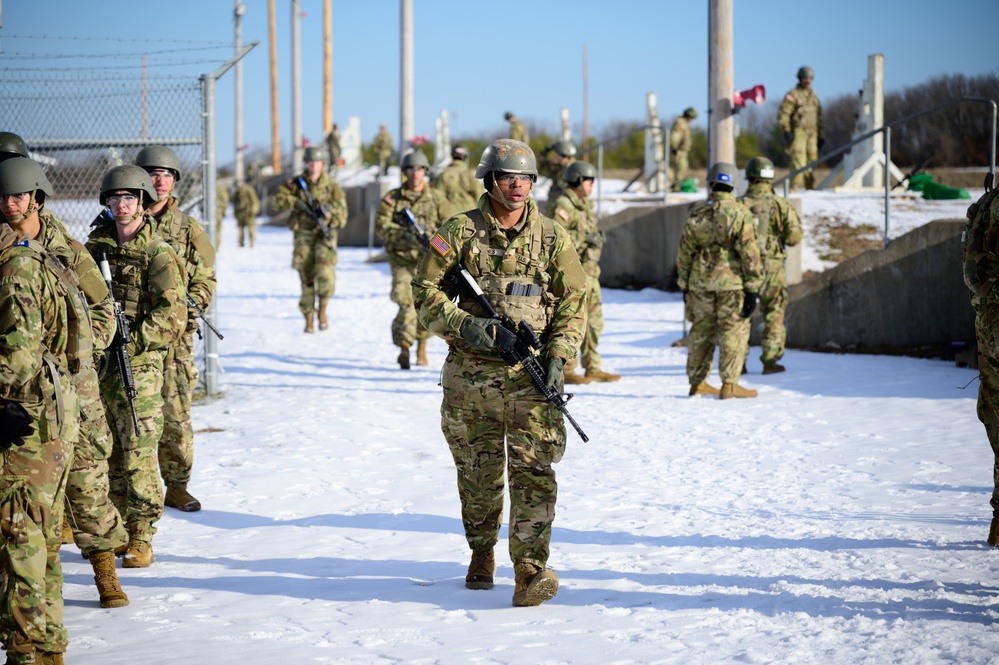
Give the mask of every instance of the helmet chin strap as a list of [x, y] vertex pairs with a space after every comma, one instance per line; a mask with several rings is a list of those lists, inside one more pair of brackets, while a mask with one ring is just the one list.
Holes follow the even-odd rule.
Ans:
[[[508, 210], [518, 210], [523, 208], [527, 205], [527, 200], [521, 201], [513, 201], [503, 195], [502, 190], [494, 178], [493, 188], [487, 192], [490, 197]], [[533, 182], [529, 191], [529, 193], [533, 190]]]
[[3, 215], [6, 220], [10, 223], [17, 224], [27, 219], [40, 209], [35, 200], [34, 192], [32, 191], [28, 206], [25, 213], [18, 214], [11, 216]]
[[120, 216], [112, 214], [114, 218], [117, 223], [126, 224], [136, 220], [142, 216], [144, 211], [140, 208], [137, 208], [134, 214], [124, 216]]

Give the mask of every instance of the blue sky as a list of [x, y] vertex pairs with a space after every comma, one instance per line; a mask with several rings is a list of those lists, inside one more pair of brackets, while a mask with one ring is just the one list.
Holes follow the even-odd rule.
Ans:
[[[568, 107], [576, 133], [583, 116], [583, 47], [588, 51], [590, 134], [597, 133], [610, 122], [642, 119], [647, 92], [657, 93], [661, 117], [670, 118], [689, 105], [699, 108], [703, 124], [707, 97], [707, 2], [652, 1], [494, 3], [450, 0], [414, 0], [416, 133], [432, 135], [435, 119], [443, 107], [452, 115], [452, 135], [502, 132], [506, 109], [552, 133], [557, 130], [560, 108]], [[999, 2], [988, 0], [833, 1], [734, 0], [734, 51], [736, 87], [764, 84], [772, 100], [794, 85], [797, 67], [807, 64], [816, 71], [814, 87], [823, 100], [854, 93], [863, 85], [868, 54], [884, 53], [887, 90], [896, 90], [947, 73], [983, 74], [999, 72], [999, 48], [994, 37], [999, 21]], [[233, 53], [233, 0], [174, 0], [168, 4], [130, 0], [103, 0], [99, 3], [46, 0], [8, 0], [3, 4], [0, 67], [133, 65], [137, 69], [143, 51], [157, 72], [211, 73]], [[334, 120], [344, 126], [349, 116], [360, 116], [364, 140], [369, 142], [382, 121], [399, 137], [399, 4], [396, 0], [333, 1]], [[262, 42], [244, 61], [244, 138], [251, 148], [270, 148], [267, 0], [244, 0], [243, 42]], [[322, 134], [322, 0], [301, 0], [303, 133], [316, 141]], [[290, 0], [277, 0], [277, 23], [279, 96], [282, 143], [286, 150], [291, 142]], [[231, 72], [219, 80], [219, 162], [229, 163], [233, 153], [233, 78]], [[112, 60], [94, 58], [51, 61], [22, 58], [23, 53], [125, 54]]]

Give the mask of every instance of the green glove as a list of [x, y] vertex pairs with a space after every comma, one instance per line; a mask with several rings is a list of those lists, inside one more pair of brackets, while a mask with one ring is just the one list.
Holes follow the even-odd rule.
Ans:
[[545, 384], [547, 389], [557, 392], [558, 394], [562, 394], [564, 386], [563, 368], [565, 363], [564, 359], [557, 357], [550, 357], [547, 362]]
[[475, 317], [469, 316], [461, 325], [460, 332], [463, 339], [470, 348], [484, 350], [493, 348], [495, 344], [494, 329], [496, 323], [495, 319]]
[[586, 243], [596, 248], [600, 248], [604, 246], [605, 242], [605, 238], [604, 234], [600, 232], [592, 233], [586, 235], [585, 240]]

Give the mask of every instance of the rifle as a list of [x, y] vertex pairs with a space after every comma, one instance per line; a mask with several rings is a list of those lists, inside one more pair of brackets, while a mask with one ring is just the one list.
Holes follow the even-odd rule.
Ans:
[[515, 324], [508, 316], [498, 314], [461, 261], [444, 276], [443, 282], [454, 288], [460, 297], [468, 297], [476, 301], [489, 317], [498, 321], [500, 326], [512, 334], [503, 336], [497, 335], [497, 341], [502, 359], [511, 367], [521, 364], [529, 376], [535, 389], [550, 403], [564, 415], [585, 443], [590, 440], [568, 411], [566, 405], [573, 395], [548, 388], [545, 381], [545, 371], [541, 366], [535, 354], [542, 348], [542, 344], [531, 325], [524, 321]]
[[[225, 339], [219, 331], [205, 316], [203, 309], [199, 307], [190, 294], [187, 294], [187, 303], [189, 308], [194, 309], [197, 314], [201, 319], [218, 338], [220, 340]], [[200, 329], [197, 329], [199, 340], [202, 336]]]
[[104, 208], [95, 218], [91, 223], [89, 227], [94, 228], [110, 222], [110, 223], [114, 223], [114, 218], [109, 208]]
[[426, 250], [429, 246], [430, 240], [424, 228], [420, 225], [418, 223], [413, 213], [409, 208], [405, 208], [403, 211], [404, 220], [410, 225], [416, 236], [422, 250]]
[[139, 427], [134, 402], [137, 392], [129, 355], [126, 345], [131, 341], [130, 330], [128, 321], [119, 302], [114, 298], [111, 275], [106, 253], [102, 253], [102, 257], [99, 264], [102, 275], [107, 285], [113, 305], [117, 329], [113, 341], [107, 350], [113, 355], [118, 368], [119, 377], [131, 410], [134, 425], [137, 433]]
[[915, 167], [891, 188], [891, 191], [900, 186], [909, 182], [912, 177], [924, 169], [932, 157], [927, 157], [919, 162]]
[[332, 231], [326, 220], [331, 208], [326, 204], [320, 204], [315, 200], [310, 191], [306, 180], [301, 176], [297, 176], [295, 180], [301, 190], [305, 193], [307, 205], [311, 215], [317, 223], [324, 239], [331, 240], [333, 236]]

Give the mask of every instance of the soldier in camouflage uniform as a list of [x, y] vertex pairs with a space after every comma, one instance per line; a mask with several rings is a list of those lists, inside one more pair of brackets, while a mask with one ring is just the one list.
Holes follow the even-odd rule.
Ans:
[[452, 161], [442, 172], [433, 179], [431, 186], [440, 196], [450, 203], [453, 211], [459, 212], [475, 208], [479, 198], [483, 192], [481, 185], [467, 165], [468, 155], [467, 151], [462, 145], [455, 145], [451, 152]]
[[[787, 152], [791, 160], [791, 171], [796, 170], [817, 159], [818, 151], [824, 143], [824, 130], [821, 106], [818, 97], [810, 86], [814, 75], [812, 68], [805, 66], [797, 71], [798, 85], [787, 93], [779, 108], [778, 123], [783, 134]], [[795, 191], [803, 183], [807, 189], [814, 189], [814, 172], [810, 169], [794, 177], [790, 184], [790, 190]]]
[[987, 539], [989, 545], [999, 548], [999, 290], [995, 289], [999, 277], [999, 189], [992, 188], [992, 181], [987, 181], [985, 194], [968, 208], [967, 216], [969, 221], [963, 237], [964, 253], [963, 277], [970, 291], [971, 303], [976, 313], [975, 325], [980, 373], [980, 380], [977, 404], [977, 414], [984, 427], [994, 455], [993, 474], [994, 485], [990, 501], [993, 514]]
[[216, 232], [215, 247], [220, 247], [222, 242], [221, 238], [222, 234], [222, 224], [226, 209], [230, 201], [228, 189], [220, 183], [216, 183]]
[[571, 237], [586, 276], [586, 327], [581, 346], [582, 365], [585, 370], [585, 377], [574, 372], [577, 361], [575, 356], [569, 359], [564, 369], [565, 383], [575, 384], [593, 381], [608, 382], [620, 380], [620, 375], [601, 370], [601, 358], [597, 350], [598, 341], [604, 325], [601, 290], [599, 281], [600, 271], [599, 262], [606, 235], [599, 229], [593, 204], [590, 198], [597, 173], [596, 168], [588, 162], [576, 161], [566, 169], [565, 180], [568, 185], [564, 192], [554, 203], [554, 219], [563, 225]]
[[571, 141], [560, 140], [546, 147], [542, 154], [543, 159], [539, 167], [539, 174], [551, 180], [546, 203], [541, 212], [547, 216], [553, 216], [555, 212], [555, 204], [567, 187], [565, 175], [569, 165], [575, 162], [576, 148]]
[[487, 147], [475, 173], [487, 189], [476, 208], [452, 217], [439, 230], [424, 253], [413, 280], [414, 299], [423, 324], [450, 344], [442, 375], [442, 428], [454, 458], [465, 533], [472, 554], [465, 585], [471, 589], [491, 589], [495, 570], [493, 548], [497, 542], [503, 513], [504, 471], [509, 479], [510, 495], [509, 552], [515, 568], [514, 606], [537, 605], [555, 596], [559, 577], [546, 567], [557, 489], [553, 465], [560, 460], [565, 450], [566, 436], [562, 415], [537, 392], [522, 367], [508, 367], [497, 353], [497, 336], [509, 336], [475, 301], [464, 298], [456, 305], [441, 278], [461, 261], [499, 314], [532, 324], [544, 344], [542, 361], [548, 386], [561, 392], [563, 364], [577, 353], [584, 327], [585, 276], [570, 237], [563, 227], [540, 214], [530, 192], [537, 177], [535, 154], [525, 143], [502, 138]]
[[164, 428], [163, 368], [168, 349], [180, 343], [188, 321], [184, 269], [180, 259], [167, 241], [156, 232], [156, 221], [144, 208], [158, 198], [148, 174], [138, 166], [127, 165], [113, 168], [103, 177], [99, 202], [109, 207], [115, 221], [97, 225], [84, 245], [99, 264], [106, 258], [111, 276], [113, 297], [121, 307], [129, 324], [130, 340], [126, 346], [135, 380], [136, 395], [134, 405], [138, 428], [133, 424], [133, 415], [117, 366], [109, 362], [101, 378], [101, 392], [114, 439], [110, 463], [111, 497], [124, 518], [129, 540], [124, 555], [123, 567], [146, 567], [154, 562], [152, 539], [163, 510], [163, 497], [157, 460], [157, 452]]
[[0, 578], [3, 582], [4, 609], [0, 614], [0, 639], [7, 654], [7, 663], [62, 663], [69, 636], [63, 624], [62, 573], [59, 552], [65, 488], [74, 446], [79, 436], [80, 403], [71, 378], [80, 363], [93, 352], [87, 311], [74, 272], [66, 266], [72, 257], [49, 249], [35, 239], [42, 233], [38, 209], [52, 190], [37, 164], [19, 156], [0, 163], [0, 212], [7, 224], [0, 224], [0, 449], [3, 461], [0, 476], [0, 523], [4, 536], [0, 541]]
[[697, 110], [689, 106], [675, 121], [670, 132], [670, 157], [669, 162], [671, 191], [680, 191], [680, 183], [688, 177], [689, 165], [689, 155], [692, 145], [692, 136], [690, 126], [691, 122], [698, 117]]
[[233, 206], [238, 228], [238, 240], [240, 248], [245, 246], [245, 239], [248, 235], [249, 247], [253, 247], [255, 243], [256, 218], [260, 210], [260, 202], [253, 187], [244, 182], [238, 186], [233, 195]]
[[423, 248], [418, 238], [418, 231], [405, 219], [404, 210], [410, 210], [420, 228], [430, 238], [451, 213], [451, 205], [429, 186], [425, 178], [430, 165], [424, 153], [415, 151], [404, 156], [401, 163], [405, 179], [402, 187], [392, 190], [382, 199], [377, 209], [376, 230], [383, 240], [392, 275], [391, 300], [399, 306], [391, 327], [392, 342], [401, 349], [397, 359], [401, 369], [410, 370], [410, 348], [414, 340], [418, 340], [417, 365], [427, 365], [426, 346], [430, 333], [418, 321], [412, 298], [412, 286], [413, 272], [423, 252]]
[[374, 150], [379, 163], [379, 173], [383, 175], [387, 174], [389, 161], [394, 151], [394, 142], [392, 136], [387, 130], [386, 125], [382, 124], [374, 140], [373, 145]]
[[325, 138], [325, 144], [329, 160], [328, 169], [330, 175], [335, 177], [339, 166], [339, 162], [341, 154], [341, 149], [340, 136], [337, 123], [333, 123], [330, 131]]
[[[187, 491], [193, 470], [194, 441], [191, 411], [194, 392], [197, 386], [199, 372], [194, 356], [194, 334], [198, 329], [197, 310], [188, 306], [185, 331], [176, 342], [168, 347], [163, 362], [163, 429], [158, 448], [160, 472], [166, 487], [164, 504], [188, 513], [201, 509], [201, 503]], [[206, 232], [198, 220], [180, 210], [180, 204], [173, 192], [182, 175], [176, 153], [164, 146], [146, 146], [136, 156], [136, 164], [148, 173], [157, 197], [156, 201], [148, 205], [147, 212], [153, 219], [155, 232], [167, 242], [181, 261], [184, 289], [201, 311], [208, 310], [213, 298], [216, 282], [214, 249]]]
[[802, 238], [802, 227], [797, 213], [785, 199], [776, 195], [771, 184], [775, 172], [773, 163], [765, 157], [753, 157], [746, 165], [746, 175], [749, 185], [745, 195], [738, 200], [749, 208], [754, 217], [757, 241], [763, 265], [764, 278], [760, 292], [760, 309], [765, 323], [761, 344], [761, 360], [763, 364], [763, 375], [786, 371], [779, 362], [784, 355], [786, 336], [784, 318], [788, 303], [788, 291], [785, 264], [787, 256], [785, 247], [798, 245]]
[[[692, 207], [682, 232], [678, 250], [677, 283], [684, 296], [687, 309], [692, 318], [688, 342], [687, 374], [691, 386], [689, 395], [719, 395], [721, 399], [756, 397], [756, 391], [743, 388], [737, 384], [746, 353], [745, 321], [755, 308], [762, 283], [762, 268], [751, 212], [734, 198], [732, 192], [736, 186], [737, 170], [733, 164], [716, 163], [708, 173], [709, 199]], [[721, 391], [708, 384], [706, 380], [711, 368], [716, 342], [719, 348], [719, 373], [723, 382]]]
[[510, 138], [513, 140], [522, 142], [528, 145], [529, 141], [529, 135], [524, 123], [508, 110], [504, 115], [504, 119], [510, 124]]
[[309, 196], [299, 185], [297, 179], [292, 179], [281, 185], [271, 199], [274, 210], [291, 210], [288, 225], [294, 231], [292, 267], [299, 272], [302, 292], [299, 307], [305, 319], [305, 333], [314, 333], [314, 316], [317, 310], [320, 330], [328, 329], [327, 306], [335, 291], [335, 269], [337, 261], [337, 231], [346, 224], [348, 213], [345, 194], [340, 187], [324, 170], [326, 156], [322, 148], [311, 146], [305, 150], [305, 171], [301, 177], [317, 205], [327, 207], [325, 222], [331, 231], [331, 239], [326, 239], [307, 202]]

